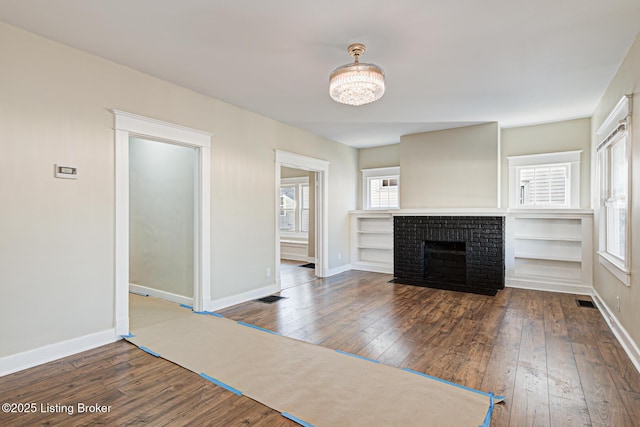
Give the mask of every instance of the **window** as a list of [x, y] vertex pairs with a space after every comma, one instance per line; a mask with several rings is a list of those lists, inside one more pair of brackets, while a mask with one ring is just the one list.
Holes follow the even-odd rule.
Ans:
[[596, 161], [598, 185], [599, 190], [597, 207], [599, 211], [599, 248], [600, 262], [625, 284], [630, 285], [629, 238], [629, 205], [630, 186], [629, 175], [629, 125], [628, 120], [630, 108], [630, 98], [624, 96], [597, 132], [600, 142], [597, 148], [597, 157]]
[[548, 153], [508, 157], [510, 174], [509, 182], [510, 194], [510, 208], [544, 208], [550, 209], [565, 208], [579, 208], [580, 168], [580, 151]]
[[387, 168], [382, 168], [362, 170], [363, 176], [363, 209], [397, 209], [401, 206], [399, 201], [400, 171], [399, 167], [391, 167]]
[[568, 190], [569, 186], [568, 174], [570, 169], [570, 164], [557, 164], [552, 166], [548, 165], [542, 166], [526, 167], [518, 168], [519, 184], [520, 193], [518, 204], [523, 207], [566, 207], [569, 200]]
[[285, 232], [307, 234], [309, 230], [309, 193], [309, 181], [308, 177], [300, 178], [284, 178], [281, 180], [280, 193], [280, 231]]
[[295, 185], [282, 185], [280, 188], [280, 231], [296, 231], [296, 226], [295, 216], [296, 208], [296, 189]]

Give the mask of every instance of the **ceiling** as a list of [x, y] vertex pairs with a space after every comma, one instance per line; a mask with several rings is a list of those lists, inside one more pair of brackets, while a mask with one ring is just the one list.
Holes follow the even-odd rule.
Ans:
[[[400, 135], [498, 121], [503, 128], [590, 116], [640, 30], [640, 0], [459, 0], [455, 1], [417, 0], [325, 0], [317, 3], [298, 0], [107, 0], [0, 0], [0, 20], [46, 37], [311, 132], [359, 148], [400, 142]], [[346, 49], [353, 42], [364, 42], [368, 49], [360, 60], [377, 64], [386, 71], [387, 90], [382, 100], [358, 108], [335, 103], [328, 95], [328, 76], [333, 69], [351, 61]]]

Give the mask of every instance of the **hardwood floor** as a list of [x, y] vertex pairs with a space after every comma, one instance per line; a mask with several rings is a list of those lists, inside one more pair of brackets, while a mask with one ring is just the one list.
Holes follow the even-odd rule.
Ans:
[[280, 270], [281, 288], [286, 289], [306, 283], [316, 279], [315, 274], [315, 269], [312, 268], [300, 267], [307, 262], [296, 261], [292, 260], [280, 259]]
[[[506, 403], [496, 405], [491, 426], [638, 426], [640, 418], [640, 376], [608, 328], [598, 310], [578, 307], [573, 295], [511, 289], [502, 290], [496, 297], [467, 294], [387, 283], [389, 275], [352, 271], [322, 280], [317, 280], [282, 291], [288, 298], [273, 304], [250, 302], [221, 311], [226, 317], [251, 323], [298, 339], [376, 359], [393, 366], [406, 367], [468, 386], [505, 395]], [[111, 405], [110, 413], [102, 414], [37, 413], [33, 414], [0, 413], [0, 425], [120, 425], [141, 424], [158, 425], [267, 426], [296, 426], [276, 412], [243, 396], [237, 396], [169, 362], [154, 357], [125, 342], [119, 342], [64, 359], [0, 378], [0, 402], [74, 405], [78, 403]]]

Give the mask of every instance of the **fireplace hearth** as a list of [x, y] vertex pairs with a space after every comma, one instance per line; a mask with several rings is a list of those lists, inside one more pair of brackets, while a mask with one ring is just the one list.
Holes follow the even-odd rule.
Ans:
[[499, 289], [504, 289], [504, 217], [474, 216], [395, 216], [394, 221], [394, 282], [429, 287], [490, 295], [495, 295]]

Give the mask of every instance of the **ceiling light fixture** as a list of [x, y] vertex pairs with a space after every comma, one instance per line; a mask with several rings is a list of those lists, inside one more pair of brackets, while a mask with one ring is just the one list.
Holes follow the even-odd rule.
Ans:
[[330, 76], [330, 94], [331, 98], [340, 103], [357, 106], [373, 102], [381, 98], [384, 94], [385, 90], [384, 71], [379, 67], [373, 64], [363, 63], [359, 63], [359, 57], [365, 52], [365, 45], [360, 43], [355, 43], [348, 46], [348, 52], [354, 59], [353, 63], [344, 65], [334, 70]]

